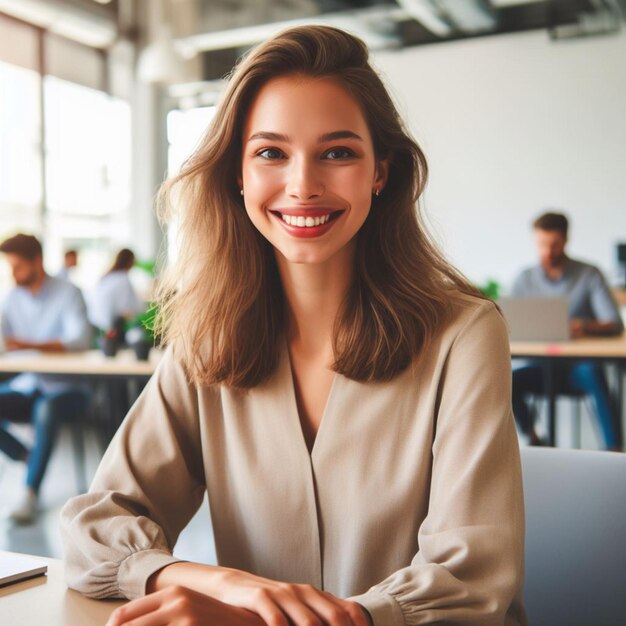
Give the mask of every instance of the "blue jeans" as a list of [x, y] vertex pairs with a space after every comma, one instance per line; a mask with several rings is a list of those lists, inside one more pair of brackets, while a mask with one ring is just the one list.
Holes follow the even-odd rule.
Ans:
[[[60, 423], [65, 419], [75, 419], [85, 412], [89, 400], [87, 393], [80, 389], [72, 389], [46, 394], [37, 391], [27, 394], [12, 390], [6, 382], [0, 385], [0, 450], [16, 461], [28, 457], [26, 485], [37, 493], [43, 479], [49, 461]], [[33, 449], [29, 450], [6, 429], [6, 421], [33, 423], [35, 434]]]
[[[553, 369], [554, 390], [556, 394], [581, 393], [592, 396], [605, 443], [606, 448], [621, 447], [621, 439], [618, 426], [617, 411], [613, 404], [604, 373], [600, 365], [590, 361], [579, 361], [572, 364], [556, 364]], [[513, 410], [518, 426], [523, 433], [530, 434], [534, 426], [534, 419], [525, 400], [525, 394], [540, 394], [544, 393], [543, 367], [536, 362], [513, 370], [513, 392], [512, 396]]]

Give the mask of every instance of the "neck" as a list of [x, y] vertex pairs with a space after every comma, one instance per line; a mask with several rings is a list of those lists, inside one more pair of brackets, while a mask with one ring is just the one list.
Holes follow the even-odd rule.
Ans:
[[28, 289], [29, 289], [34, 296], [39, 293], [43, 286], [46, 278], [45, 272], [41, 272], [43, 273], [39, 274], [35, 281], [29, 285]]
[[564, 255], [556, 264], [543, 267], [544, 271], [549, 278], [554, 279], [559, 279], [562, 275], [564, 271], [567, 261], [567, 257]]
[[332, 344], [333, 328], [338, 313], [353, 277], [354, 255], [354, 246], [348, 246], [331, 259], [321, 264], [298, 264], [287, 261], [281, 254], [277, 252], [277, 263], [286, 300], [288, 316], [287, 338], [291, 349], [296, 349], [309, 355], [323, 356], [330, 365], [334, 359]]

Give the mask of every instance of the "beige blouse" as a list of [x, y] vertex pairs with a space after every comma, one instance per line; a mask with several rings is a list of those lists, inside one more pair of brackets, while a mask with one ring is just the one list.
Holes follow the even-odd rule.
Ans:
[[453, 320], [413, 366], [388, 383], [360, 383], [336, 374], [311, 455], [306, 446], [297, 411], [288, 353], [285, 348], [279, 368], [269, 381], [245, 393], [222, 386], [198, 387], [191, 384], [170, 350], [110, 444], [88, 494], [71, 499], [61, 512], [68, 584], [94, 598], [142, 596], [149, 575], [175, 560], [171, 553], [180, 532], [197, 510], [207, 489], [219, 564], [278, 580], [308, 583], [342, 597], [349, 597], [367, 608], [376, 626], [432, 624], [510, 625], [527, 624], [522, 604], [524, 516], [518, 444], [511, 410], [510, 361], [506, 328], [493, 303], [459, 295], [451, 302]]

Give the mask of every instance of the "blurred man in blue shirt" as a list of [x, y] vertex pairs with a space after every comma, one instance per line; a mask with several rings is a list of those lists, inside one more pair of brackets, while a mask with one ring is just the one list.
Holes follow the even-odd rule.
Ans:
[[[80, 350], [90, 348], [91, 328], [87, 319], [85, 303], [79, 289], [67, 281], [49, 276], [44, 272], [41, 243], [32, 235], [19, 234], [0, 243], [0, 252], [4, 253], [11, 268], [15, 284], [3, 303], [1, 326], [6, 350], [31, 349], [46, 352], [63, 352], [67, 350]], [[0, 449], [13, 459], [27, 462], [26, 485], [22, 497], [10, 515], [17, 523], [29, 523], [36, 515], [38, 494], [52, 450], [59, 423], [64, 418], [71, 418], [85, 411], [89, 398], [84, 389], [61, 378], [47, 375], [22, 374], [0, 385]], [[10, 432], [6, 425], [6, 421], [31, 422], [35, 430], [34, 445], [30, 450]]]
[[[564, 214], [549, 212], [537, 218], [533, 224], [539, 259], [539, 264], [523, 271], [515, 281], [512, 291], [513, 296], [567, 296], [569, 303], [570, 333], [573, 338], [588, 335], [613, 335], [621, 333], [624, 328], [620, 313], [609, 288], [600, 270], [592, 265], [569, 258], [565, 253], [568, 231], [568, 220]], [[616, 408], [613, 404], [601, 365], [590, 361], [583, 360], [561, 365], [555, 369], [555, 384], [557, 393], [582, 393], [590, 395], [593, 399], [607, 449], [620, 451], [622, 444]], [[531, 444], [540, 444], [541, 440], [535, 431], [533, 418], [525, 401], [525, 395], [529, 393], [543, 393], [543, 378], [541, 364], [531, 363], [513, 370], [513, 407], [515, 418], [522, 432], [527, 435]]]

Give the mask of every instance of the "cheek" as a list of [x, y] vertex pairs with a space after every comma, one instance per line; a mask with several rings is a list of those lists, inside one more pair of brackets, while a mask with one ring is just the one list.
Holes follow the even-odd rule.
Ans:
[[284, 183], [280, 168], [254, 166], [250, 165], [242, 169], [243, 185], [246, 197], [253, 198], [262, 197], [275, 190], [277, 186]]
[[373, 189], [372, 181], [373, 175], [369, 168], [357, 168], [353, 169], [347, 167], [345, 172], [340, 172], [335, 184], [335, 188], [346, 196], [350, 198], [352, 204], [362, 207], [364, 206], [368, 207], [371, 205], [372, 187]]

